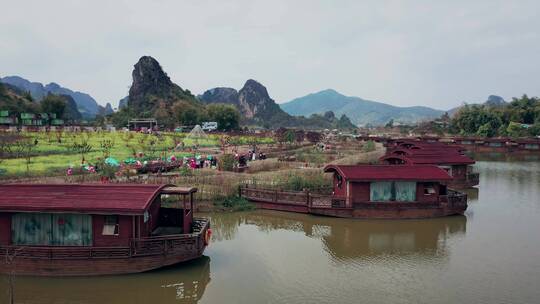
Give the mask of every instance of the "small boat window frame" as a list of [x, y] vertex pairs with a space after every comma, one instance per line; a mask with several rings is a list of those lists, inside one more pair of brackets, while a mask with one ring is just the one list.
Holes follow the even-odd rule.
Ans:
[[107, 236], [118, 236], [119, 234], [119, 216], [117, 215], [105, 215], [104, 218], [104, 222], [103, 226], [102, 235]]

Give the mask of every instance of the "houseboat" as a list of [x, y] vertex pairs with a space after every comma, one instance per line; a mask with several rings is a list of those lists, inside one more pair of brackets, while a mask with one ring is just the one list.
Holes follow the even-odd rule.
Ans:
[[371, 219], [372, 218], [395, 219], [429, 218], [452, 215], [463, 214], [467, 207], [467, 195], [448, 189], [445, 184], [453, 179], [446, 171], [436, 166], [430, 165], [401, 166], [385, 165], [357, 165], [353, 166], [329, 165], [324, 168], [325, 172], [333, 174], [333, 190], [332, 195], [326, 195], [314, 194], [307, 191], [300, 192], [282, 191], [244, 186], [240, 188], [240, 195], [254, 202], [258, 208], [285, 211], [340, 217]]
[[379, 159], [381, 164], [400, 165], [435, 165], [447, 171], [453, 179], [446, 184], [451, 188], [460, 189], [473, 187], [479, 184], [479, 174], [473, 171], [474, 160], [464, 154], [465, 150], [462, 146], [456, 145], [449, 145], [442, 143], [431, 143], [407, 141], [398, 141], [387, 148], [387, 153]]
[[193, 195], [198, 189], [176, 187], [172, 185], [102, 184], [9, 184], [0, 186], [0, 273], [52, 276], [79, 276], [133, 273], [146, 271], [194, 259], [201, 256], [209, 242], [211, 230], [207, 219], [193, 217]]

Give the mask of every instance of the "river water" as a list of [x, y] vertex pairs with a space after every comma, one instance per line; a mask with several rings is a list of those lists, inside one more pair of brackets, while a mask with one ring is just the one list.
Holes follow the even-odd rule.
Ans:
[[[212, 219], [213, 240], [204, 257], [193, 262], [161, 270], [141, 274], [92, 278], [46, 278], [16, 277], [14, 281], [15, 303], [292, 303], [540, 303], [540, 161], [536, 158], [505, 158], [489, 155], [476, 158], [483, 159], [474, 166], [481, 175], [479, 188], [469, 190], [469, 207], [465, 215], [437, 219], [392, 221], [386, 220], [349, 220], [270, 211], [258, 211], [242, 213], [204, 214]], [[0, 277], [0, 303], [7, 302], [7, 278]]]

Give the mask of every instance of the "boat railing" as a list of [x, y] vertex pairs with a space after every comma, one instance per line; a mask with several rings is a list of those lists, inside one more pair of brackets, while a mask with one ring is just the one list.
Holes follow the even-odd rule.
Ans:
[[474, 183], [478, 184], [480, 178], [480, 174], [476, 172], [469, 172], [466, 177], [468, 182]]
[[125, 258], [137, 256], [162, 255], [189, 253], [202, 250], [204, 246], [202, 237], [206, 232], [209, 227], [209, 221], [206, 219], [194, 219], [193, 233], [188, 234], [157, 236], [133, 239], [130, 242], [130, 246], [120, 247], [89, 247], [67, 246], [57, 247], [49, 246], [28, 246], [20, 245], [0, 246], [0, 257], [26, 258], [58, 260], [77, 259], [104, 259]]
[[466, 205], [467, 203], [467, 194], [452, 190], [448, 189], [446, 195], [441, 195], [440, 197], [440, 201], [447, 204], [451, 207], [458, 206]]
[[275, 189], [256, 188], [244, 186], [239, 188], [239, 194], [247, 199], [256, 201], [272, 203], [279, 203], [299, 205], [307, 205], [309, 198], [309, 192], [305, 191], [282, 191]]
[[202, 218], [194, 219], [193, 228], [193, 232], [189, 234], [181, 234], [156, 236], [133, 239], [132, 238], [130, 247], [132, 256], [165, 255], [173, 254], [176, 255], [185, 253], [186, 254], [202, 250], [204, 246], [202, 237], [204, 235], [209, 227], [209, 220]]
[[56, 247], [34, 246], [19, 246], [15, 245], [13, 246], [0, 246], [0, 256], [10, 257], [15, 259], [20, 258], [47, 259], [52, 260], [56, 259], [60, 260], [75, 259], [112, 258], [123, 258], [130, 257], [130, 247], [124, 247]]
[[318, 208], [344, 208], [345, 206], [346, 198], [324, 194], [314, 193], [307, 191], [286, 191], [275, 189], [256, 188], [254, 187], [244, 186], [239, 188], [239, 194], [247, 199], [259, 202], [294, 205]]

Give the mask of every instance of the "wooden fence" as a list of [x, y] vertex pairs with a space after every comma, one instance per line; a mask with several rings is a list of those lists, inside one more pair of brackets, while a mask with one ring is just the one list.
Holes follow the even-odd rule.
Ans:
[[283, 191], [276, 189], [255, 188], [245, 185], [239, 187], [239, 195], [253, 201], [280, 204], [296, 205], [309, 207], [328, 208], [335, 206], [338, 201], [340, 206], [342, 201], [344, 206], [345, 199], [337, 199], [333, 196], [320, 194], [315, 194], [308, 191]]

